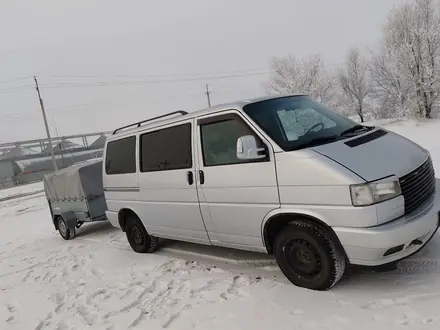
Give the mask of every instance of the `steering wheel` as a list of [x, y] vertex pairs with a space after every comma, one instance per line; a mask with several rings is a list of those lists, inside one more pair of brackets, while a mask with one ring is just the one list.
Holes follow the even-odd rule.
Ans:
[[307, 130], [307, 132], [303, 135], [307, 135], [308, 134], [313, 130], [318, 127], [320, 127], [319, 131], [320, 129], [321, 131], [324, 127], [324, 123], [320, 122], [319, 122], [315, 124]]

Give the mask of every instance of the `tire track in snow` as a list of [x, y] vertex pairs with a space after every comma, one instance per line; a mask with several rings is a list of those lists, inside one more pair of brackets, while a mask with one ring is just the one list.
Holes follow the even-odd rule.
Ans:
[[[190, 310], [196, 306], [211, 303], [218, 303], [217, 299], [213, 301], [209, 299], [210, 291], [217, 290], [219, 297], [223, 296], [227, 299], [239, 298], [241, 297], [238, 291], [242, 286], [251, 285], [251, 280], [243, 280], [238, 276], [232, 278], [230, 282], [224, 279], [219, 278], [211, 280], [193, 286], [188, 284], [188, 276], [190, 277], [201, 271], [206, 271], [206, 267], [194, 262], [187, 262], [176, 260], [172, 260], [166, 262], [159, 266], [155, 267], [149, 272], [149, 276], [155, 279], [145, 286], [143, 283], [135, 283], [131, 285], [121, 287], [115, 294], [118, 301], [128, 301], [123, 307], [116, 311], [110, 312], [102, 317], [109, 322], [114, 318], [124, 313], [128, 313], [137, 310], [137, 315], [128, 326], [130, 328], [138, 326], [147, 319], [154, 320], [166, 319], [162, 324], [163, 329], [171, 326], [186, 310]], [[180, 278], [177, 274], [185, 273], [187, 276]], [[93, 303], [94, 296], [90, 296], [89, 302]], [[223, 288], [220, 291], [219, 285]]]
[[[247, 288], [254, 283], [252, 276], [236, 274], [242, 270], [228, 272], [229, 266], [224, 267], [225, 271], [196, 262], [179, 259], [172, 259], [152, 267], [133, 264], [125, 269], [112, 268], [112, 272], [102, 270], [92, 261], [98, 254], [88, 252], [92, 249], [99, 251], [99, 246], [94, 244], [78, 244], [81, 240], [60, 245], [58, 249], [48, 253], [43, 249], [34, 253], [31, 244], [19, 246], [27, 254], [33, 253], [34, 260], [20, 257], [17, 261], [26, 262], [37, 262], [28, 274], [22, 274], [27, 268], [18, 270], [21, 275], [18, 280], [28, 275], [26, 286], [34, 282], [46, 289], [52, 296], [53, 307], [41, 323], [40, 329], [72, 326], [69, 319], [83, 327], [109, 327], [113, 324], [123, 324], [122, 328], [139, 328], [158, 323], [164, 328], [170, 328], [179, 324], [179, 319], [184, 317], [190, 310], [208, 304], [228, 303], [232, 300], [246, 298]], [[393, 297], [391, 300], [363, 301], [367, 313], [398, 310], [398, 314], [392, 321], [399, 325], [408, 325], [417, 322], [433, 326], [438, 320], [428, 314], [418, 319], [413, 318], [406, 324], [403, 315], [412, 302], [416, 300], [429, 299], [428, 296]], [[437, 273], [438, 259], [408, 259], [401, 263], [397, 272], [391, 273], [393, 278], [399, 276], [399, 270], [410, 269], [415, 273], [424, 273], [427, 268], [429, 273]], [[360, 309], [360, 303], [347, 308]], [[293, 313], [293, 317], [301, 318], [301, 313]], [[125, 254], [127, 252], [114, 250], [113, 253]], [[365, 273], [365, 278], [378, 276]], [[151, 292], [144, 293], [149, 287]], [[148, 255], [143, 260], [148, 260]]]
[[[212, 279], [206, 281], [206, 277], [198, 282], [198, 278], [203, 274], [212, 269], [197, 262], [172, 259], [148, 269], [144, 272], [136, 267], [117, 274], [107, 274], [90, 263], [96, 254], [86, 252], [89, 247], [79, 245], [66, 247], [53, 252], [33, 256], [32, 260], [27, 256], [23, 262], [38, 261], [30, 266], [1, 275], [5, 277], [25, 273], [20, 282], [26, 284], [37, 283], [48, 286], [53, 307], [44, 318], [39, 321], [34, 329], [44, 329], [48, 327], [53, 327], [62, 329], [67, 327], [64, 318], [67, 313], [80, 319], [84, 327], [116, 324], [117, 318], [124, 314], [133, 315], [132, 320], [126, 326], [130, 328], [138, 327], [147, 320], [162, 322], [162, 328], [168, 328], [181, 317], [182, 313], [196, 306], [219, 302], [210, 295], [210, 291], [216, 291], [218, 297], [222, 296], [228, 299], [238, 299], [242, 296], [239, 291], [241, 287], [251, 285], [252, 281], [239, 276], [224, 278], [225, 272], [212, 272]], [[103, 285], [99, 285], [104, 275], [114, 278]], [[60, 288], [64, 291], [51, 291], [51, 288]], [[14, 316], [9, 316], [8, 322], [14, 322]], [[139, 282], [138, 278], [146, 278]]]

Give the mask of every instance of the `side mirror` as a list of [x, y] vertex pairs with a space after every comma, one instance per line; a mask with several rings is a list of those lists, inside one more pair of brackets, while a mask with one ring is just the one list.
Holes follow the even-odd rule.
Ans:
[[241, 160], [252, 160], [261, 159], [266, 157], [266, 155], [261, 153], [266, 150], [263, 148], [258, 148], [256, 138], [252, 135], [247, 135], [239, 138], [238, 137], [236, 150], [237, 154], [237, 158]]

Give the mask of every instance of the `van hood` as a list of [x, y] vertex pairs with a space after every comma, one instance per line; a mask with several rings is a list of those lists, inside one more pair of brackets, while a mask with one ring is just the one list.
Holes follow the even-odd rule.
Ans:
[[399, 135], [381, 128], [385, 134], [375, 139], [352, 147], [348, 146], [345, 142], [354, 141], [362, 137], [369, 141], [368, 135], [378, 131], [380, 129], [376, 129], [364, 134], [352, 138], [339, 141], [311, 148], [317, 152], [341, 164], [354, 172], [366, 181], [372, 181], [392, 175], [401, 177], [421, 165], [428, 157], [428, 152], [417, 144]]

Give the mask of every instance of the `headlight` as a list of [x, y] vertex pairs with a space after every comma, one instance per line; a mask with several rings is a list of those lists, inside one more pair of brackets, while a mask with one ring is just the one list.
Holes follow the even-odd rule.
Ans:
[[374, 204], [388, 200], [396, 197], [401, 195], [401, 190], [399, 182], [397, 179], [393, 179], [389, 180], [385, 179], [384, 181], [379, 181], [365, 184], [351, 185], [350, 188], [352, 202], [354, 206], [366, 206]]

